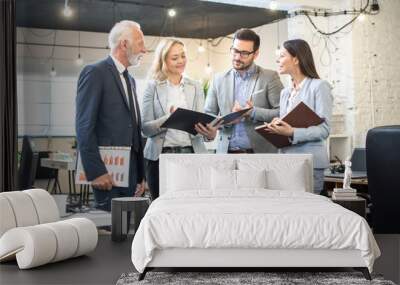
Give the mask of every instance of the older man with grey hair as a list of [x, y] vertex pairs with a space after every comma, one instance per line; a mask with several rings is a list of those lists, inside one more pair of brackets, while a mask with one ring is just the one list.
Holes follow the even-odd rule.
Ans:
[[[91, 182], [94, 192], [96, 207], [107, 211], [111, 211], [111, 199], [115, 197], [142, 195], [144, 188], [144, 174], [143, 151], [141, 136], [141, 121], [136, 92], [136, 86], [134, 78], [128, 72], [127, 67], [139, 65], [141, 58], [146, 52], [144, 44], [144, 36], [138, 23], [131, 21], [122, 21], [115, 24], [109, 34], [109, 46], [111, 50], [110, 55], [105, 59], [93, 64], [87, 65], [80, 74], [77, 87], [76, 108], [76, 133], [79, 152], [87, 180]], [[129, 187], [115, 187], [113, 179], [109, 174], [99, 152], [99, 146], [131, 146], [129, 178]]]

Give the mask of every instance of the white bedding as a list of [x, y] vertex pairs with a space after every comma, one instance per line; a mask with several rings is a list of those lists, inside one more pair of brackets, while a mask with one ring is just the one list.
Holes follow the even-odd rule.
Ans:
[[152, 258], [155, 249], [175, 248], [269, 248], [280, 249], [284, 248], [295, 249], [359, 249], [367, 267], [372, 271], [374, 260], [381, 254], [366, 220], [354, 213], [332, 202], [328, 198], [304, 192], [283, 191], [260, 189], [243, 189], [239, 191], [220, 191], [216, 192], [192, 191], [166, 193], [153, 202], [141, 223], [132, 243], [132, 261], [136, 269], [141, 273]]

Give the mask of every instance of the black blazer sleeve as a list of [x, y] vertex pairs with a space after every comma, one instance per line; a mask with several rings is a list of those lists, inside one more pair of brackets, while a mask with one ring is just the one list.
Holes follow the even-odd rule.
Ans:
[[101, 158], [98, 146], [98, 142], [95, 132], [97, 119], [102, 98], [102, 79], [101, 72], [94, 66], [89, 65], [84, 68], [81, 73], [78, 80], [76, 103], [76, 118], [75, 122], [76, 126], [76, 132], [78, 147], [81, 156], [82, 164], [86, 174], [87, 180], [91, 181], [107, 172], [106, 168]]

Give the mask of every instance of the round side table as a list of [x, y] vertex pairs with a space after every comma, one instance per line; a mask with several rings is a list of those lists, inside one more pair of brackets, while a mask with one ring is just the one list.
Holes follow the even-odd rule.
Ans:
[[144, 216], [149, 206], [150, 202], [150, 198], [140, 197], [122, 197], [120, 198], [113, 198], [111, 202], [111, 212], [112, 218], [111, 237], [112, 241], [122, 241], [126, 239], [129, 231], [131, 212], [133, 212], [133, 220], [135, 234], [139, 226], [141, 220]]

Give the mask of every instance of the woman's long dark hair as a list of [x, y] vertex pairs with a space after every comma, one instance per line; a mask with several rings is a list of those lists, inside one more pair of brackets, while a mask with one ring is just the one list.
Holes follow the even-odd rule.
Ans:
[[310, 46], [307, 42], [301, 39], [296, 39], [292, 40], [288, 40], [283, 43], [283, 47], [288, 51], [291, 56], [295, 57], [299, 60], [299, 64], [300, 70], [304, 75], [311, 78], [315, 78], [319, 79], [320, 78], [316, 70], [312, 53]]

